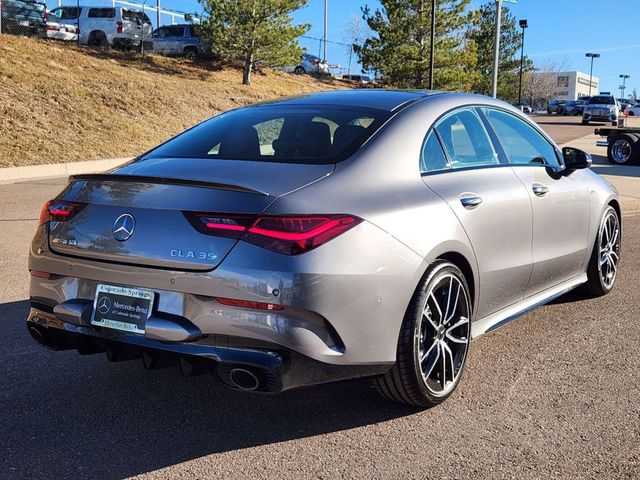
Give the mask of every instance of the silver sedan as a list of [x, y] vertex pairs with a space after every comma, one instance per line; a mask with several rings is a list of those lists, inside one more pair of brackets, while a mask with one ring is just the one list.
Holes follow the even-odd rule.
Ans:
[[212, 371], [227, 387], [267, 393], [347, 378], [370, 377], [378, 392], [390, 399], [424, 407], [440, 403], [454, 391], [463, 373], [471, 340], [580, 285], [593, 297], [612, 290], [619, 266], [622, 224], [616, 191], [590, 169], [590, 155], [573, 148], [560, 149], [536, 125], [511, 105], [482, 96], [428, 92], [354, 90], [313, 94], [237, 109], [205, 121], [107, 174], [74, 175], [63, 192], [44, 206], [30, 252], [31, 310], [26, 324], [34, 340], [55, 350], [76, 349], [85, 354], [103, 352], [113, 361], [140, 358], [147, 369], [171, 361], [187, 375]]

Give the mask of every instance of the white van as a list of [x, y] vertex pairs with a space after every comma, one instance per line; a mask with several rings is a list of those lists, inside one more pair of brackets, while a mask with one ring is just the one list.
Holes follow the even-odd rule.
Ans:
[[145, 49], [152, 49], [153, 45], [152, 38], [152, 25], [148, 16], [140, 10], [122, 7], [63, 6], [52, 9], [51, 13], [68, 23], [75, 24], [80, 32], [80, 43], [95, 46], [109, 46], [126, 49], [139, 48], [144, 40]]

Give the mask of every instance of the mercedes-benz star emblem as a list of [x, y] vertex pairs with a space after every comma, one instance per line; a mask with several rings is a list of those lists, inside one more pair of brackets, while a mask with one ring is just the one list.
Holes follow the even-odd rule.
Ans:
[[113, 227], [113, 236], [116, 240], [121, 241], [125, 241], [129, 239], [132, 235], [134, 231], [135, 227], [135, 220], [133, 216], [127, 213], [119, 216], [115, 221]]
[[104, 315], [110, 311], [111, 303], [111, 302], [108, 297], [101, 297], [99, 301], [98, 300], [98, 304], [97, 308], [100, 313]]

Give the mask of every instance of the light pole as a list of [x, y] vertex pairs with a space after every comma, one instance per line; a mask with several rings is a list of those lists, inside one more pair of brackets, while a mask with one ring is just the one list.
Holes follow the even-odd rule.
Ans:
[[496, 15], [495, 26], [496, 30], [495, 34], [494, 51], [493, 77], [492, 82], [492, 95], [495, 99], [497, 96], [498, 70], [499, 59], [500, 43], [501, 15], [503, 0], [496, 0]]
[[522, 19], [519, 21], [519, 25], [522, 29], [521, 50], [520, 68], [519, 77], [519, 89], [518, 100], [520, 106], [522, 103], [522, 86], [523, 68], [524, 50], [524, 46], [525, 30], [528, 26], [528, 23], [526, 19]]
[[620, 74], [619, 77], [622, 78], [622, 85], [620, 86], [621, 94], [621, 99], [624, 99], [624, 92], [626, 88], [626, 79], [631, 77], [627, 74]]
[[591, 53], [586, 53], [586, 55], [584, 56], [591, 58], [590, 76], [589, 81], [589, 96], [591, 96], [592, 83], [592, 79], [593, 65], [594, 58], [599, 58], [601, 54], [595, 53], [593, 53], [589, 52]]
[[435, 46], [436, 20], [436, 0], [432, 0], [431, 21], [431, 29], [430, 62], [430, 68], [429, 87], [430, 91], [434, 89], [434, 68]]

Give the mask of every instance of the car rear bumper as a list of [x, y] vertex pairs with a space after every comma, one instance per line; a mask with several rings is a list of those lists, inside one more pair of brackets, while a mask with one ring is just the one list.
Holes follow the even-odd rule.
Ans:
[[231, 388], [262, 393], [278, 393], [285, 390], [351, 378], [374, 377], [386, 373], [391, 366], [383, 364], [347, 366], [328, 365], [274, 345], [256, 343], [249, 347], [245, 341], [223, 335], [216, 335], [185, 342], [165, 342], [137, 334], [97, 328], [87, 325], [63, 321], [60, 316], [45, 305], [33, 301], [26, 324], [30, 334], [42, 346], [55, 350], [76, 350], [82, 355], [104, 353], [110, 361], [141, 359], [145, 368], [149, 369], [176, 363], [185, 376], [211, 372], [225, 385]]

